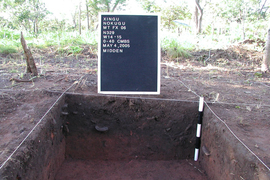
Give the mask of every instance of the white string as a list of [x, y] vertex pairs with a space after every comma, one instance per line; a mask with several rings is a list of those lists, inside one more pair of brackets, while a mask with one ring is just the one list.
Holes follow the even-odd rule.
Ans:
[[[214, 115], [217, 119], [221, 121], [231, 133], [245, 148], [259, 160], [270, 172], [270, 169], [256, 154], [242, 141], [241, 140], [231, 129], [224, 120], [223, 120], [211, 109], [207, 103], [207, 102], [204, 101], [204, 102], [208, 108]], [[189, 88], [185, 83], [180, 80], [177, 80], [182, 84], [194, 94], [199, 97], [200, 97], [197, 93]]]
[[[49, 109], [45, 114], [34, 127], [28, 134], [24, 139], [17, 147], [13, 152], [1, 166], [0, 169], [0, 171], [3, 167], [10, 159], [25, 141], [30, 135], [34, 130], [41, 122], [54, 106], [62, 97], [66, 92], [76, 84], [80, 82], [83, 77], [87, 75], [85, 75], [81, 77], [79, 81], [75, 81], [71, 86], [62, 93], [56, 101]], [[270, 171], [270, 168], [253, 152], [245, 143], [240, 140], [237, 136], [226, 123], [226, 122], [219, 117], [209, 106], [205, 100], [204, 102], [209, 109], [214, 115], [217, 119], [221, 121], [236, 139], [252, 154]], [[145, 98], [143, 99], [158, 100], [174, 101], [193, 102], [199, 102], [197, 101], [187, 101], [175, 99], [171, 99], [153, 98]], [[200, 97], [198, 94], [189, 87], [182, 81], [178, 79], [177, 80], [191, 92], [198, 97]], [[111, 97], [122, 97], [124, 98], [128, 96], [117, 96], [105, 95]], [[92, 94], [89, 95], [101, 96], [101, 95]], [[225, 104], [235, 104], [233, 103], [222, 103]], [[137, 97], [127, 97], [130, 98], [139, 98]], [[68, 93], [71, 94], [78, 94], [76, 93]], [[268, 106], [269, 105], [265, 105], [263, 106]], [[104, 95], [102, 95], [102, 96], [106, 96]], [[217, 104], [219, 103], [214, 103]], [[243, 102], [242, 104], [244, 104]], [[247, 105], [246, 103], [245, 105]], [[264, 105], [260, 105], [262, 106]], [[239, 103], [238, 104], [239, 106]]]
[[181, 80], [177, 79], [180, 83], [188, 89], [188, 91], [192, 92], [194, 94], [198, 97], [202, 97], [200, 96], [194, 91], [183, 82]]
[[17, 151], [26, 140], [36, 128], [42, 121], [55, 105], [62, 97], [64, 94], [76, 84], [80, 82], [80, 81], [85, 75], [81, 77], [79, 81], [76, 81], [68, 88], [61, 94], [53, 104], [47, 111], [43, 116], [38, 122], [27, 135], [15, 149], [11, 154], [2, 164], [0, 168], [0, 171], [4, 166], [11, 158]]
[[[260, 161], [270, 172], [270, 168], [255, 154], [243, 141], [241, 141], [238, 137], [231, 129], [226, 123], [226, 122], [219, 117], [209, 106], [205, 100], [204, 102], [209, 109], [216, 117], [219, 120], [224, 124], [231, 133], [244, 147]], [[198, 97], [201, 97], [194, 91], [189, 87], [182, 81], [178, 79], [179, 82], [184, 86], [191, 92]], [[154, 98], [143, 98], [143, 99], [160, 100], [178, 101], [182, 101], [183, 100], [171, 99]], [[125, 97], [127, 96], [112, 96], [115, 97]], [[197, 101], [184, 101], [187, 102], [199, 102]], [[224, 104], [235, 104], [233, 103], [221, 103]], [[139, 98], [137, 97], [127, 97], [129, 98]], [[243, 104], [247, 105], [248, 104], [242, 103]], [[95, 96], [97, 96], [96, 94]], [[98, 96], [100, 96], [99, 94]], [[110, 94], [109, 96], [111, 96]], [[216, 104], [218, 104], [217, 102]], [[250, 103], [249, 105], [251, 105]], [[268, 106], [267, 104], [266, 106]], [[239, 106], [239, 103], [238, 104]]]
[[256, 155], [243, 141], [239, 138], [238, 137], [231, 129], [224, 120], [223, 120], [218, 116], [217, 115], [209, 106], [205, 101], [205, 103], [208, 108], [214, 115], [219, 120], [224, 124], [231, 133], [244, 147], [259, 160], [270, 172], [270, 168]]
[[261, 82], [259, 83], [267, 87], [270, 87], [270, 86], [265, 84]]
[[211, 104], [209, 103], [214, 104], [218, 104], [233, 105], [238, 105], [249, 106], [253, 106], [266, 107], [270, 107], [270, 105], [264, 104], [256, 104], [242, 103], [234, 103], [220, 102], [207, 102], [207, 103]]

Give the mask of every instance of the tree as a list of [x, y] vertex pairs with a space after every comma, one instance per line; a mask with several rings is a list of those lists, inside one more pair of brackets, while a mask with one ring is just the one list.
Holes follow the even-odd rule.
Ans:
[[28, 31], [32, 30], [31, 29], [32, 27], [33, 32], [38, 33], [39, 29], [39, 22], [43, 20], [45, 16], [49, 13], [46, 8], [44, 3], [40, 2], [40, 0], [2, 0], [0, 1], [1, 5], [1, 8], [5, 9], [6, 12], [11, 18], [13, 25], [18, 27], [18, 25], [23, 27]]
[[32, 2], [30, 8], [32, 10], [31, 19], [33, 23], [33, 29], [34, 33], [38, 33], [39, 31], [39, 22], [44, 19], [45, 16], [49, 13], [46, 8], [44, 3], [42, 3], [38, 0], [33, 0], [29, 2]]
[[104, 8], [105, 8], [107, 12], [114, 12], [117, 7], [119, 7], [119, 5], [125, 5], [123, 4], [127, 1], [125, 0], [114, 0], [116, 1], [108, 0], [100, 0], [100, 5], [102, 5], [102, 9], [104, 10]]
[[90, 30], [90, 26], [89, 17], [89, 13], [88, 0], [85, 0], [86, 9], [86, 13], [87, 25], [87, 30]]
[[174, 23], [172, 22], [175, 20], [182, 20], [191, 19], [191, 14], [188, 10], [187, 6], [183, 5], [171, 5], [166, 8], [162, 8], [161, 11], [162, 16], [161, 17], [162, 25], [163, 27], [168, 29], [169, 30], [177, 27], [178, 26]]
[[217, 13], [218, 16], [224, 19], [227, 24], [229, 24], [233, 22], [236, 22], [241, 26], [242, 36], [243, 41], [246, 37], [247, 25], [248, 23], [258, 21], [258, 19], [262, 18], [261, 13], [266, 11], [261, 11], [262, 8], [263, 10], [265, 5], [260, 6], [260, 2], [256, 0], [223, 0], [219, 2], [214, 3], [218, 12]]
[[139, 0], [139, 4], [140, 3], [142, 7], [145, 11], [150, 13], [159, 12], [161, 11], [161, 7], [160, 7], [156, 4], [155, 0]]
[[81, 28], [82, 30], [81, 23], [81, 1], [79, 4], [79, 34], [81, 34]]
[[[266, 18], [266, 11], [268, 10], [269, 6], [265, 6], [267, 1], [268, 0], [264, 0], [262, 4], [261, 3], [261, 0], [260, 0], [259, 5], [258, 15], [261, 16], [257, 18], [259, 19], [260, 17], [264, 19]], [[260, 3], [261, 5], [261, 6], [260, 8]]]
[[202, 29], [202, 24], [203, 10], [200, 5], [200, 0], [195, 0], [195, 5], [194, 16], [194, 20], [196, 29], [195, 33], [196, 31], [196, 35], [197, 34], [201, 33]]
[[263, 72], [265, 72], [269, 71], [270, 59], [270, 29], [268, 29], [267, 39], [266, 44], [265, 52], [262, 63], [261, 70]]
[[117, 9], [120, 8], [125, 5], [126, 0], [85, 0], [86, 6], [86, 15], [87, 25], [87, 29], [90, 30], [91, 24], [93, 27], [94, 22], [98, 21], [98, 13], [101, 12], [113, 12]]
[[95, 14], [98, 14], [98, 12], [113, 12], [118, 8], [122, 6], [126, 6], [125, 5], [126, 0], [89, 0], [88, 3], [88, 4], [90, 11], [94, 11]]
[[172, 21], [177, 20], [182, 20], [191, 19], [191, 14], [188, 9], [187, 4], [178, 2], [177, 4], [174, 2], [168, 5], [164, 6], [161, 5], [163, 4], [158, 4], [153, 0], [140, 0], [139, 2], [144, 10], [147, 12], [152, 13], [157, 13], [157, 12], [161, 14], [161, 21], [162, 27], [167, 29], [170, 30], [175, 28], [178, 26]]

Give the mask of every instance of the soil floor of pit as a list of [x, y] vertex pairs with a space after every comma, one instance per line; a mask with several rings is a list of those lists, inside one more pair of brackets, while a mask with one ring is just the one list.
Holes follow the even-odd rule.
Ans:
[[164, 179], [173, 180], [207, 180], [207, 177], [199, 167], [197, 167], [190, 162], [186, 160], [176, 161], [177, 160], [167, 161], [153, 161], [141, 160], [119, 161], [100, 161], [96, 160], [92, 161], [74, 160], [66, 160], [61, 167], [56, 176], [54, 180], [65, 180], [69, 179], [90, 180], [102, 180], [106, 179], [115, 180], [166, 180]]

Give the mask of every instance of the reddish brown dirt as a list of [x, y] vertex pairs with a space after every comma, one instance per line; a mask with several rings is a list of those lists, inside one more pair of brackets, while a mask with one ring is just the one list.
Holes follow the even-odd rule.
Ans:
[[0, 125], [1, 123], [0, 130], [0, 159], [1, 165], [7, 158], [26, 136], [53, 103], [57, 99], [57, 95], [53, 95], [45, 93], [38, 91], [25, 92], [16, 92], [2, 93], [0, 96]]
[[[270, 111], [270, 74], [261, 74], [259, 70], [262, 57], [262, 53], [252, 50], [248, 50], [243, 46], [235, 46], [224, 50], [211, 50], [209, 58], [209, 51], [202, 51], [194, 52], [192, 58], [188, 59], [178, 59], [178, 63], [174, 62], [166, 63], [166, 57], [163, 57], [162, 63], [161, 94], [156, 96], [139, 96], [143, 98], [150, 98], [175, 99], [187, 101], [198, 101], [198, 97], [193, 92], [205, 97], [206, 102], [208, 102], [219, 117], [224, 120], [241, 140], [270, 167], [269, 145]], [[1, 55], [0, 62], [1, 66], [0, 71], [0, 120], [1, 126], [0, 137], [0, 163], [2, 163], [11, 152], [25, 136], [57, 97], [49, 97], [44, 93], [39, 92], [44, 90], [62, 92], [82, 77], [78, 84], [74, 85], [69, 92], [89, 94], [97, 94], [97, 77], [96, 73], [97, 59], [91, 59], [92, 56], [82, 54], [77, 56], [61, 57], [46, 50], [39, 50], [33, 53], [36, 61], [40, 76], [29, 83], [9, 81], [11, 78], [24, 79], [29, 79], [29, 75], [22, 75], [25, 71], [25, 61], [20, 59], [21, 54], [9, 55]], [[169, 66], [168, 72], [166, 66]]]
[[199, 169], [190, 162], [185, 160], [177, 161], [153, 161], [141, 160], [119, 161], [101, 161], [97, 160], [93, 161], [73, 160], [66, 160], [63, 164], [54, 180], [61, 180], [74, 179], [87, 180], [91, 179], [102, 180], [108, 179], [115, 180], [160, 180], [168, 179], [173, 180], [207, 180], [207, 177], [201, 173]]

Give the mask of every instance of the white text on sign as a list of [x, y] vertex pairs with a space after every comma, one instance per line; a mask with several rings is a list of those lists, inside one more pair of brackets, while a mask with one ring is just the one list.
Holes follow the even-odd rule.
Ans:
[[127, 30], [129, 28], [126, 26], [126, 22], [122, 21], [121, 21], [119, 17], [103, 17], [102, 22], [102, 52], [105, 53], [123, 53], [125, 48], [126, 49], [127, 49], [131, 47], [131, 43], [130, 39], [127, 38], [129, 37], [123, 37], [123, 36], [122, 32]]

